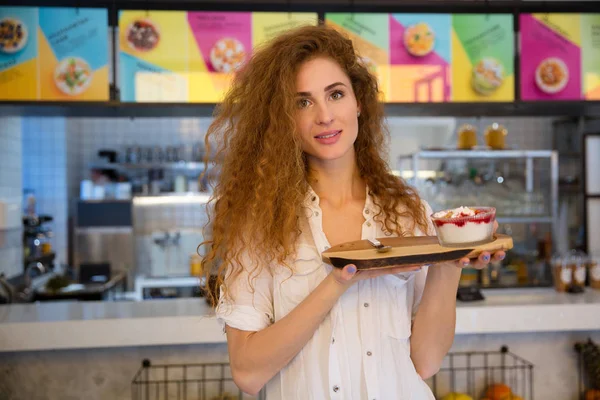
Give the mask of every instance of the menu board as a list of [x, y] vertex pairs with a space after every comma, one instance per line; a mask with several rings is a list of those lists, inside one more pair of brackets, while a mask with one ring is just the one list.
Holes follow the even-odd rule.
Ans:
[[188, 81], [190, 34], [189, 26], [187, 22], [187, 13], [179, 11], [121, 11], [119, 17], [119, 69], [120, 95], [122, 101], [143, 101], [188, 102]]
[[360, 55], [367, 68], [378, 78], [379, 88], [383, 95], [382, 101], [390, 101], [390, 32], [390, 19], [389, 14], [365, 13], [329, 13], [325, 15], [325, 23], [337, 30], [347, 35], [353, 42], [355, 48]]
[[514, 40], [513, 17], [509, 14], [457, 14], [452, 16], [452, 100], [456, 102], [508, 102], [514, 100]]
[[334, 13], [325, 15], [325, 22], [350, 37], [359, 53], [378, 78], [383, 95], [383, 102], [449, 102], [514, 101], [514, 37], [512, 14], [463, 14], [459, 15], [441, 14], [386, 14]]
[[39, 64], [40, 99], [45, 100], [77, 101], [88, 100], [109, 100], [108, 35], [108, 20], [107, 11], [102, 9], [78, 8], [39, 8]]
[[600, 14], [568, 14], [520, 14], [521, 36], [521, 96], [523, 100], [578, 100], [582, 99], [595, 100], [600, 99]]
[[39, 98], [39, 89], [37, 76], [38, 66], [38, 47], [37, 43], [38, 15], [38, 8], [16, 7], [0, 7], [0, 100], [34, 100]]
[[223, 12], [135, 11], [121, 11], [119, 21], [119, 27], [121, 100], [133, 102], [217, 102], [221, 101], [235, 73], [249, 58], [254, 47], [287, 29], [304, 24], [317, 25], [317, 13], [269, 13]]
[[583, 97], [587, 100], [600, 100], [600, 14], [585, 14], [581, 16], [582, 61]]
[[442, 102], [450, 100], [451, 86], [450, 66], [451, 58], [451, 47], [450, 36], [452, 23], [450, 14], [390, 14], [390, 35], [391, 85], [389, 100], [393, 102]]
[[108, 17], [106, 9], [80, 8], [41, 8], [8, 7], [0, 9], [0, 98], [4, 100], [59, 100], [63, 101], [108, 100], [109, 96], [108, 47]]

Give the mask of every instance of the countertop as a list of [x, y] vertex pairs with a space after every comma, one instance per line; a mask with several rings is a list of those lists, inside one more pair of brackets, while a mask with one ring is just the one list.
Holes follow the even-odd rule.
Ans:
[[[212, 311], [203, 299], [170, 299], [129, 302], [49, 302], [0, 306], [0, 352], [60, 349], [93, 348], [205, 343], [225, 343], [226, 338]], [[467, 303], [457, 302], [457, 313], [456, 334], [581, 331], [600, 330], [600, 290], [586, 289], [585, 293], [579, 294], [557, 293], [551, 288], [538, 289], [500, 289], [483, 290], [486, 300]]]

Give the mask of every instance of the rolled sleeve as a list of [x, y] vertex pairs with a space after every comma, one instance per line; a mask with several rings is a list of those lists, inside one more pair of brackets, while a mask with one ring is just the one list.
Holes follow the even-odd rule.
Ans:
[[226, 280], [228, 290], [230, 295], [226, 298], [221, 287], [219, 302], [216, 308], [216, 319], [224, 330], [225, 325], [244, 331], [259, 331], [267, 327], [272, 323], [274, 314], [273, 307], [273, 279], [267, 267], [263, 266], [263, 270], [257, 275], [253, 274], [249, 274], [245, 267], [240, 274], [232, 281]]

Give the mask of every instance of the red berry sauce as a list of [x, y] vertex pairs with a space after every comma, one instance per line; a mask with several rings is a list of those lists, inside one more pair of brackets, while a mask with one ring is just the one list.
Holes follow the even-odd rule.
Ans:
[[[435, 219], [433, 221], [438, 228], [446, 224], [453, 224], [458, 227], [462, 227], [468, 222], [478, 223], [476, 224], [482, 223], [487, 224], [491, 222], [494, 217], [494, 213], [484, 210], [475, 209], [475, 215], [469, 215], [462, 213], [458, 216], [453, 218], [445, 217], [449, 219]], [[481, 216], [481, 214], [486, 214], [488, 215]], [[451, 215], [450, 211], [448, 214]]]

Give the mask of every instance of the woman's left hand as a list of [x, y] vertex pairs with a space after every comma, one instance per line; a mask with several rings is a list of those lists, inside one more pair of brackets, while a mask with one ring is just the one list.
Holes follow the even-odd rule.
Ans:
[[[505, 257], [505, 251], [498, 251], [492, 255], [488, 252], [482, 252], [477, 259], [462, 258], [455, 264], [461, 268], [469, 267], [477, 269], [482, 269], [486, 266], [491, 262], [493, 257], [493, 261], [502, 261]], [[497, 221], [494, 221], [494, 234], [498, 227]]]

